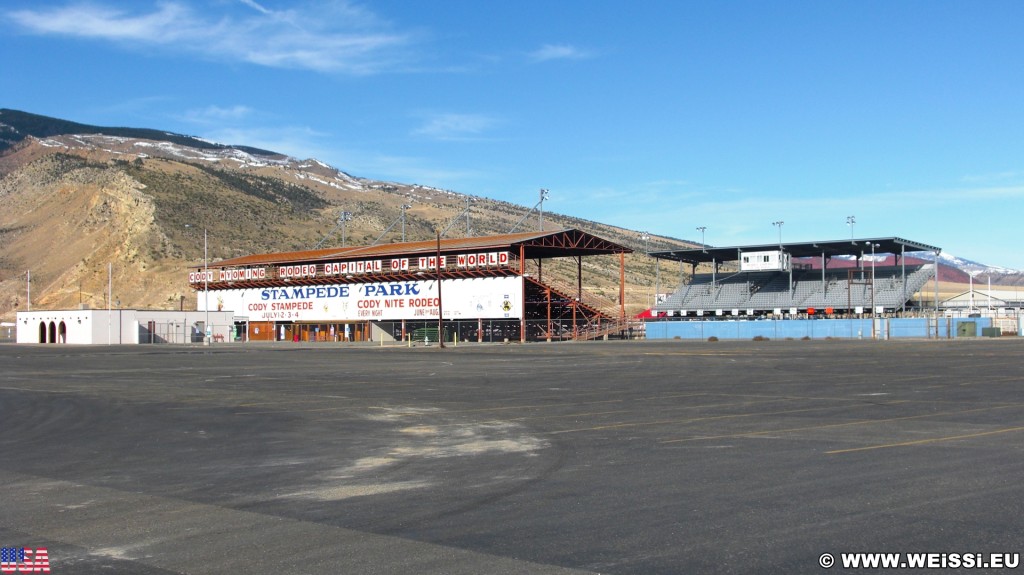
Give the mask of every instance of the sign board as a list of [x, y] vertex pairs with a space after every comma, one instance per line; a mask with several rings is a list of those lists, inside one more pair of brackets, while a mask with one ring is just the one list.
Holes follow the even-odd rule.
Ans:
[[[522, 317], [522, 279], [517, 277], [448, 279], [442, 281], [440, 297], [436, 280], [405, 281], [219, 290], [210, 292], [211, 306], [218, 310], [230, 310], [249, 317], [251, 321], [300, 321], [304, 322], [353, 321], [429, 320], [438, 318], [439, 308], [443, 309], [444, 319], [490, 319], [499, 318], [518, 319]], [[199, 291], [197, 309], [204, 310], [205, 298]]]
[[269, 267], [201, 269], [188, 274], [188, 282], [193, 285], [200, 284], [276, 279], [303, 279], [338, 276], [377, 275], [441, 269], [461, 269], [508, 268], [510, 263], [510, 252], [502, 251], [435, 256], [429, 256], [330, 262], [322, 263], [290, 264]]

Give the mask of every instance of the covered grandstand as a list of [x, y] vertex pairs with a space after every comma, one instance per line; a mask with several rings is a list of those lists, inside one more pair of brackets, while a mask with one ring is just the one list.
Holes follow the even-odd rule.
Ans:
[[[656, 317], [702, 318], [769, 317], [861, 317], [865, 315], [902, 314], [921, 311], [924, 305], [913, 297], [936, 278], [938, 247], [894, 237], [798, 243], [701, 248], [652, 252], [650, 256], [691, 265], [691, 280], [653, 308], [652, 315]], [[711, 265], [711, 273], [696, 273], [697, 265]], [[907, 255], [922, 253], [933, 256], [931, 262]], [[723, 266], [730, 268], [723, 274]]]
[[[633, 250], [576, 229], [567, 229], [454, 239], [437, 238], [433, 240], [252, 255], [215, 262], [193, 269], [188, 280], [197, 293], [197, 308], [235, 311], [235, 339], [306, 341], [388, 341], [392, 340], [449, 341], [531, 341], [565, 339], [591, 339], [621, 331], [626, 322], [624, 304], [624, 255]], [[619, 256], [619, 299], [609, 300], [582, 288], [582, 257]], [[560, 282], [544, 269], [544, 260], [567, 258], [575, 264], [575, 279]]]

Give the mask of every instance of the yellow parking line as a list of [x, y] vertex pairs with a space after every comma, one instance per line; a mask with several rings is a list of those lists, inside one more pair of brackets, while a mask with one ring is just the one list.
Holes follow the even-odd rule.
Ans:
[[1024, 427], [1015, 427], [986, 432], [926, 439], [879, 445], [829, 451], [825, 454], [839, 454], [862, 451], [924, 444], [933, 443], [986, 436], [1019, 431], [1024, 431]]
[[[702, 436], [678, 439], [662, 440], [662, 444], [733, 438], [794, 432], [878, 423], [884, 423], [907, 420], [929, 418], [940, 416], [957, 415], [992, 410], [1024, 406], [1024, 404], [1011, 404], [966, 410], [941, 412], [882, 419], [858, 420], [849, 422], [782, 429], [747, 432], [714, 436]], [[855, 448], [846, 451], [854, 451], [867, 448]]]
[[[798, 413], [828, 409], [835, 409], [835, 405], [820, 407], [768, 412], [758, 412], [701, 417], [695, 418], [660, 420], [656, 421], [624, 422], [591, 427], [565, 430], [559, 430], [548, 433], [552, 435], [578, 432], [593, 431], [631, 427], [671, 424], [679, 425], [697, 422], [727, 419]], [[687, 441], [691, 439], [663, 441], [662, 444], [674, 441]]]
[[1009, 376], [1005, 377], [992, 377], [982, 378], [976, 381], [971, 381], [958, 384], [961, 386], [980, 385], [985, 384], [1005, 382], [1018, 383], [1021, 381], [1021, 377], [1017, 376]]
[[531, 404], [483, 408], [447, 410], [443, 413], [450, 414], [460, 414], [469, 413], [492, 412], [525, 409], [534, 409], [564, 407], [570, 407], [580, 405], [590, 405], [616, 403], [622, 403], [626, 400], [620, 399], [607, 400], [580, 402], [568, 402], [548, 404]]
[[728, 352], [724, 351], [715, 352], [693, 351], [679, 351], [675, 352], [644, 352], [640, 355], [651, 356], [710, 356], [714, 357], [721, 356], [749, 356], [749, 352], [743, 351]]

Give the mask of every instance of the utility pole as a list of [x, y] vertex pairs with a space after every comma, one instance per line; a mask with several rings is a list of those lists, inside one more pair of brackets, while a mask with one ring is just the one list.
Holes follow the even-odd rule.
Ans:
[[343, 238], [342, 247], [346, 247], [346, 223], [352, 219], [352, 213], [348, 211], [342, 211], [339, 217], [339, 222], [342, 228], [342, 240]]
[[[204, 226], [204, 264], [203, 269], [204, 299], [205, 316], [204, 323], [204, 332], [203, 337], [204, 345], [209, 345], [211, 340], [208, 334], [213, 335], [209, 327], [209, 291], [208, 287], [209, 281], [208, 254], [208, 229]], [[190, 224], [185, 224], [186, 228], [190, 229], [194, 226]]]
[[204, 329], [204, 345], [210, 345], [212, 332], [209, 325], [209, 295], [208, 282], [209, 278], [208, 261], [208, 251], [207, 230], [204, 226], [204, 306], [205, 310]]
[[549, 193], [548, 189], [540, 189], [539, 212], [539, 231], [543, 231], [544, 228], [543, 223], [543, 204], [545, 200], [549, 198]]
[[406, 241], [406, 210], [412, 207], [410, 204], [402, 204], [401, 209], [402, 236], [402, 242], [405, 243]]
[[108, 345], [112, 344], [111, 333], [111, 316], [112, 312], [111, 308], [112, 302], [111, 303], [112, 291], [112, 262], [108, 262], [108, 292], [107, 296], [108, 338]]
[[444, 348], [443, 319], [442, 290], [441, 261], [441, 236], [439, 228], [436, 232], [437, 241], [436, 262], [436, 277], [438, 293], [438, 339], [440, 348]]

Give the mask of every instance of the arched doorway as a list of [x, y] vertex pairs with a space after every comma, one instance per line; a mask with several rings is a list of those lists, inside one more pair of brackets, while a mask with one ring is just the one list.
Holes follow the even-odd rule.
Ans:
[[49, 324], [48, 334], [48, 338], [47, 343], [56, 343], [56, 325], [52, 320]]
[[38, 343], [47, 343], [47, 328], [45, 322], [40, 322], [39, 326], [38, 335]]
[[58, 343], [67, 343], [67, 330], [65, 322], [61, 321], [58, 327], [57, 340]]

